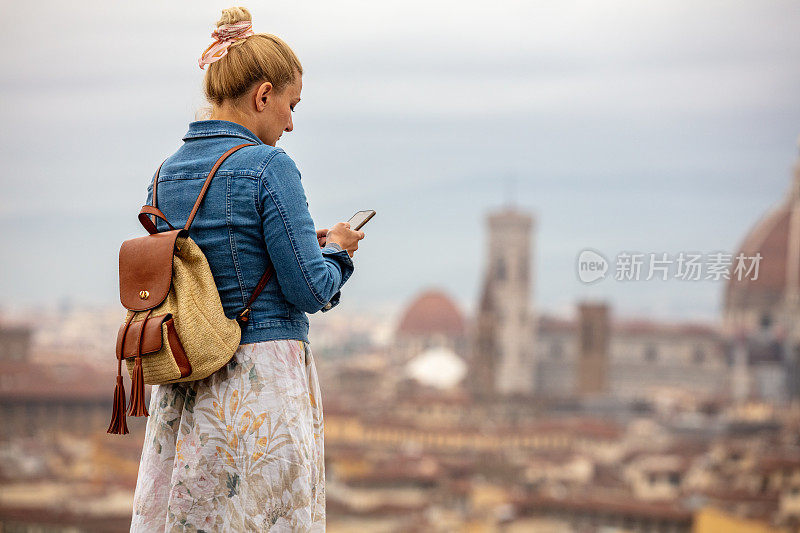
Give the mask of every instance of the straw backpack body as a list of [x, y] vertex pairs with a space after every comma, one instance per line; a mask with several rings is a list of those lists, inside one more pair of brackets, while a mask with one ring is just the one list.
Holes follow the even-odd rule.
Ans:
[[[107, 433], [127, 434], [125, 393], [122, 374], [123, 360], [132, 381], [129, 416], [149, 416], [144, 400], [144, 384], [164, 384], [203, 379], [227, 364], [237, 349], [241, 339], [241, 324], [247, 322], [251, 305], [268, 282], [273, 270], [271, 263], [259, 281], [244, 309], [233, 320], [226, 317], [216, 285], [206, 257], [200, 248], [189, 236], [189, 229], [217, 169], [228, 156], [252, 142], [232, 147], [216, 161], [205, 181], [184, 228], [176, 230], [157, 207], [157, 186], [161, 165], [153, 181], [152, 205], [144, 205], [137, 217], [149, 234], [124, 241], [119, 252], [120, 301], [127, 310], [125, 321], [119, 329], [116, 344], [118, 367], [112, 418]], [[151, 216], [161, 218], [171, 229], [159, 233]]]

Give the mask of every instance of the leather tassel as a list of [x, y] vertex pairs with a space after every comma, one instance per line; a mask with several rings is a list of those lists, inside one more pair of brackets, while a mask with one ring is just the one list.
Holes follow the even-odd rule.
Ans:
[[136, 313], [129, 313], [122, 336], [118, 341], [117, 351], [118, 369], [117, 381], [115, 389], [114, 396], [112, 419], [106, 433], [117, 434], [128, 434], [129, 432], [126, 421], [126, 417], [125, 392], [122, 374], [122, 347], [130, 325], [132, 320]]
[[126, 422], [126, 418], [125, 413], [126, 409], [125, 404], [125, 393], [122, 375], [118, 375], [114, 395], [114, 401], [112, 419], [106, 433], [117, 434], [128, 434], [129, 432]]
[[141, 356], [142, 342], [142, 336], [148, 320], [152, 312], [152, 308], [147, 312], [142, 322], [142, 326], [139, 331], [139, 335], [137, 343], [137, 354], [135, 358], [135, 363], [132, 381], [132, 386], [129, 415], [132, 416], [149, 416], [145, 403], [144, 394], [144, 384], [142, 362]]
[[135, 362], [134, 373], [132, 382], [132, 386], [129, 415], [132, 416], [149, 416], [145, 403], [144, 384], [143, 371], [141, 361], [141, 356], [137, 355]]

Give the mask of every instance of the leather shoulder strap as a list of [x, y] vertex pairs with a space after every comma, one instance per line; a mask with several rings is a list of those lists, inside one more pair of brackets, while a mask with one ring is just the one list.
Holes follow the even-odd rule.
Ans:
[[186, 223], [184, 229], [188, 231], [207, 191], [216, 172], [224, 160], [232, 154], [243, 147], [256, 145], [254, 143], [244, 143], [227, 150], [216, 162], [210, 171], [205, 181]]
[[[256, 145], [254, 143], [245, 143], [234, 147], [225, 152], [216, 162], [210, 171], [205, 181], [187, 221], [184, 229], [189, 230], [191, 224], [213, 178], [216, 172], [224, 160], [232, 154], [243, 147]], [[237, 314], [237, 320], [241, 322], [247, 322], [249, 318], [250, 307], [265, 287], [274, 272], [274, 268], [270, 262], [255, 288], [243, 310]], [[157, 185], [160, 174], [160, 170], [166, 159], [159, 166], [154, 179], [153, 186], [152, 207], [157, 209]], [[152, 216], [153, 223], [155, 223], [155, 215], [153, 211], [145, 210], [143, 206], [143, 211], [140, 215], [140, 219]]]
[[[153, 181], [152, 202], [152, 206], [157, 209], [157, 185], [160, 174], [160, 169], [162, 168], [163, 164], [166, 160], [166, 157], [159, 166], [156, 173]], [[156, 218], [154, 217], [149, 217], [153, 224], [153, 227], [155, 227]]]
[[274, 270], [271, 260], [264, 273], [260, 279], [243, 310], [237, 314], [236, 320], [242, 323], [247, 322], [249, 318], [250, 307], [265, 287], [270, 278]]

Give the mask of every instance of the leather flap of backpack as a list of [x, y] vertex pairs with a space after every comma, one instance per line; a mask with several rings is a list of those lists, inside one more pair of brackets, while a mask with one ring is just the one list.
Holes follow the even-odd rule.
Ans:
[[177, 237], [188, 235], [186, 229], [177, 229], [153, 234], [124, 241], [121, 246], [119, 254], [119, 273], [120, 301], [125, 308], [135, 311], [141, 311], [153, 308], [162, 303], [168, 295], [172, 280], [174, 251]]
[[125, 359], [137, 356], [137, 343], [144, 323], [144, 332], [142, 335], [142, 348], [141, 352], [143, 355], [159, 351], [162, 347], [162, 324], [167, 320], [171, 319], [172, 315], [168, 313], [167, 314], [149, 317], [145, 320], [136, 321], [131, 323], [125, 336], [124, 345], [122, 339], [125, 328], [125, 323], [121, 326], [118, 332], [116, 354], [119, 359], [121, 352]]

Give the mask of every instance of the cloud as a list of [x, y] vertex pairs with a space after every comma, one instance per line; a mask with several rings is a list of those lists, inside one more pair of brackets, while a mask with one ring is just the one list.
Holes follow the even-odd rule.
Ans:
[[[374, 224], [387, 240], [370, 245], [408, 274], [385, 297], [402, 299], [427, 272], [410, 255], [395, 258], [397, 245], [421, 233], [415, 254], [449, 253], [427, 263], [451, 290], [469, 300], [479, 273], [482, 212], [503, 200], [503, 179], [517, 176], [521, 203], [542, 213], [540, 298], [545, 305], [561, 306], [577, 294], [571, 279], [559, 278], [559, 258], [572, 261], [571, 244], [623, 243], [642, 237], [676, 247], [677, 239], [698, 235], [707, 241], [735, 242], [750, 220], [783, 192], [800, 116], [800, 38], [797, 2], [663, 1], [399, 1], [348, 2], [270, 2], [251, 5], [256, 30], [277, 33], [295, 49], [305, 67], [303, 98], [295, 118], [296, 132], [281, 141], [300, 165], [316, 216], [327, 222], [365, 207], [381, 208]], [[91, 259], [84, 244], [69, 246], [74, 228], [110, 220], [103, 242], [112, 248], [120, 234], [137, 229], [134, 216], [157, 164], [174, 149], [203, 99], [197, 58], [206, 46], [222, 5], [217, 2], [50, 2], [5, 5], [5, 21], [35, 21], [35, 25], [7, 24], [0, 41], [7, 53], [0, 56], [0, 154], [4, 162], [0, 206], [5, 254], [22, 246], [39, 262], [34, 250], [55, 242], [70, 264], [86, 265], [80, 294], [99, 294], [111, 284], [104, 268], [111, 253]], [[3, 288], [9, 299], [46, 298], [72, 290], [68, 279], [33, 277], [49, 267], [16, 260], [5, 263]], [[726, 223], [694, 230], [678, 219], [667, 232], [657, 223], [678, 208], [701, 209], [705, 205], [729, 216]], [[366, 302], [383, 290], [383, 259], [364, 255], [364, 271], [347, 296]], [[716, 306], [713, 289], [701, 289], [702, 299], [676, 290], [670, 309], [680, 308], [684, 300], [709, 310]], [[653, 223], [626, 224], [626, 215], [652, 214]], [[637, 287], [638, 305], [660, 295]], [[596, 218], [588, 227], [581, 214], [589, 207]], [[119, 213], [130, 212], [131, 224], [122, 228]]]

